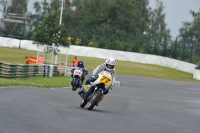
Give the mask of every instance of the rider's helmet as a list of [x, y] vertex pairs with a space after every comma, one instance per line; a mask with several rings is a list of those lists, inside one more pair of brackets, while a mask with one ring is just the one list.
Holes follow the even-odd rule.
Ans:
[[77, 67], [82, 68], [83, 68], [84, 64], [83, 61], [78, 61]]
[[109, 58], [105, 61], [106, 65], [106, 69], [109, 71], [112, 71], [114, 69], [115, 65], [116, 64], [115, 59], [110, 57], [111, 58]]

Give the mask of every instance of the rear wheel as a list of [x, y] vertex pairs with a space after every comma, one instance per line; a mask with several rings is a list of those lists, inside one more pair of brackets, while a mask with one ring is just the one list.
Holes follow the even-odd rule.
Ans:
[[102, 92], [101, 91], [97, 91], [92, 98], [88, 103], [88, 110], [92, 110], [93, 108], [97, 103], [97, 101], [98, 103], [101, 96], [102, 96]]

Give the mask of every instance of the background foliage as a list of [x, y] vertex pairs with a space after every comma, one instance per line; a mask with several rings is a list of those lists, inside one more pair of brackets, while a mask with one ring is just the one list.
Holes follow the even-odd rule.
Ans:
[[[51, 45], [52, 43], [61, 44], [65, 46], [73, 45], [77, 45], [101, 48], [134, 52], [158, 55], [169, 57], [197, 64], [200, 64], [199, 54], [200, 56], [200, 19], [199, 21], [200, 12], [189, 11], [194, 19], [190, 22], [183, 22], [183, 25], [180, 29], [180, 34], [176, 37], [171, 37], [170, 33], [170, 29], [167, 29], [167, 25], [165, 21], [164, 5], [161, 1], [157, 0], [157, 4], [155, 9], [151, 9], [149, 6], [149, 0], [73, 0], [73, 4], [68, 1], [70, 0], [66, 0], [66, 5], [63, 10], [63, 14], [62, 25], [59, 25], [59, 19], [61, 4], [61, 0], [44, 0], [41, 2], [34, 2], [34, 13], [30, 12], [29, 11], [25, 31], [23, 29], [23, 25], [15, 24], [11, 27], [9, 23], [4, 23], [1, 27], [0, 34], [4, 36], [17, 36], [23, 39], [31, 39], [39, 43]], [[27, 4], [28, 0], [16, 0], [11, 0], [8, 6], [7, 12], [23, 13], [27, 12]], [[5, 7], [6, 3], [5, 0], [0, 0], [0, 3]], [[59, 39], [51, 34], [58, 34]], [[46, 34], [45, 28], [52, 32], [47, 33]], [[53, 16], [54, 20], [50, 20]], [[76, 7], [75, 11], [73, 7]]]

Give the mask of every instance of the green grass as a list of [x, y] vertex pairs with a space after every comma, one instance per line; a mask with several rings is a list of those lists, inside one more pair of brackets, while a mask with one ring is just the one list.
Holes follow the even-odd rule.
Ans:
[[54, 87], [65, 87], [70, 86], [70, 84], [71, 78], [67, 77], [63, 77], [63, 76], [61, 77], [50, 77], [46, 78], [42, 77], [32, 78], [30, 77], [22, 79], [8, 79], [0, 78], [0, 86], [31, 86], [47, 88]]
[[[116, 71], [118, 75], [126, 75], [133, 76], [146, 77], [164, 79], [179, 81], [190, 82], [195, 82], [200, 83], [200, 81], [196, 80], [193, 79], [193, 74], [188, 73], [181, 71], [157, 65], [143, 64], [133, 62], [119, 61], [117, 59]], [[47, 78], [39, 77], [35, 78], [15, 79], [6, 79], [0, 78], [0, 86], [28, 86], [45, 87], [49, 88], [50, 87], [63, 87], [70, 86], [70, 83], [71, 77], [67, 76], [69, 77], [55, 77]], [[34, 51], [21, 49], [16, 48], [0, 47], [0, 62], [4, 62], [18, 64], [24, 64], [25, 62], [25, 56], [31, 56], [29, 55], [36, 56], [38, 52]], [[78, 59], [84, 61], [85, 64], [90, 72], [99, 65], [105, 61], [104, 59], [95, 58], [78, 56]], [[63, 62], [67, 61], [66, 60], [66, 55], [60, 55], [59, 54], [58, 61]], [[74, 56], [69, 54], [68, 59], [68, 65], [71, 65]], [[48, 54], [47, 59], [51, 59], [51, 54]], [[44, 57], [46, 57], [45, 53], [39, 53]]]

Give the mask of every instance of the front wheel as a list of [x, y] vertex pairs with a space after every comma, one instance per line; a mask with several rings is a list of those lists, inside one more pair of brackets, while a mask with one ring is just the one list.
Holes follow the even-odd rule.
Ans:
[[80, 105], [81, 108], [85, 108], [83, 107], [87, 104], [87, 100], [82, 99]]
[[72, 90], [75, 91], [76, 91], [77, 87], [78, 78], [75, 78], [72, 84]]
[[92, 110], [95, 105], [96, 105], [102, 95], [102, 92], [101, 91], [97, 91], [89, 102], [88, 105], [88, 110]]

